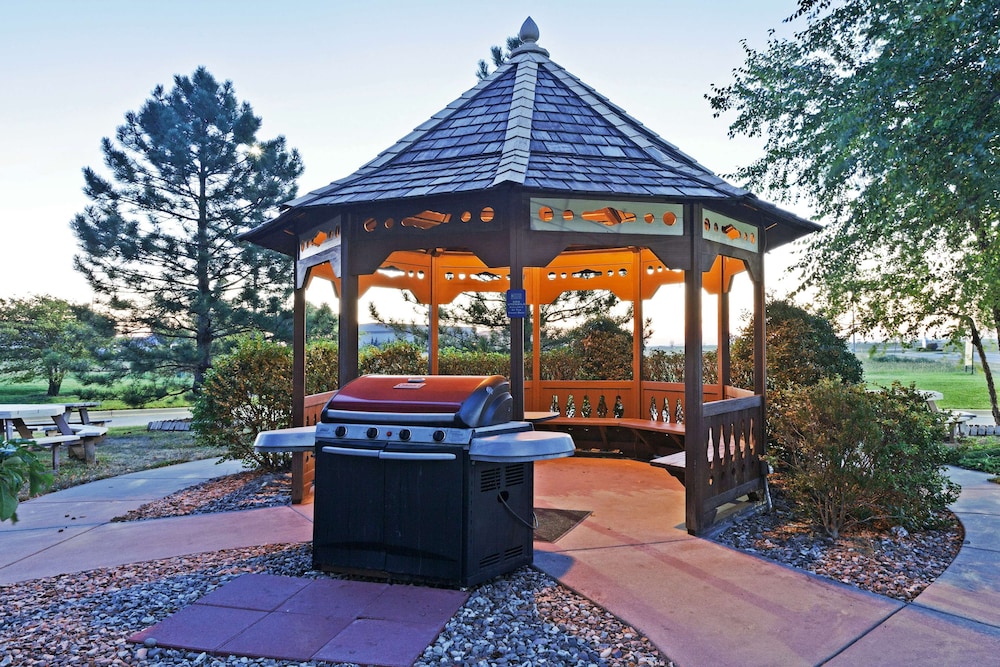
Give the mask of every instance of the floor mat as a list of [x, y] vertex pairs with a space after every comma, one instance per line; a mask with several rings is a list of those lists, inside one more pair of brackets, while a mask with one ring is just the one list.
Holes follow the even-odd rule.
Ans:
[[129, 641], [142, 642], [151, 637], [160, 646], [222, 654], [290, 660], [316, 660], [359, 663], [389, 667], [408, 667], [422, 654], [469, 596], [463, 591], [404, 585], [327, 579], [308, 579], [262, 574], [247, 574], [231, 581], [157, 624], [129, 637]]
[[538, 526], [534, 532], [534, 539], [552, 543], [564, 536], [590, 515], [592, 511], [542, 508], [534, 508], [533, 511], [537, 520]]

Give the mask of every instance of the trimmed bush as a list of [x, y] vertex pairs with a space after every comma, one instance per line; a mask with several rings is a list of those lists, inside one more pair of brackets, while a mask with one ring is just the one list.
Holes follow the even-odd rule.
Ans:
[[241, 460], [249, 467], [259, 467], [278, 469], [289, 467], [291, 456], [286, 454], [261, 454], [253, 450], [254, 439], [260, 431], [289, 427], [291, 423], [292, 383], [292, 351], [283, 345], [265, 340], [261, 337], [242, 338], [231, 353], [217, 357], [206, 375], [204, 384], [194, 406], [192, 426], [199, 444], [219, 447], [224, 450], [223, 460]]
[[337, 344], [327, 341], [321, 341], [307, 346], [306, 355], [306, 394], [312, 394], [323, 393], [337, 388], [339, 375], [339, 361]]
[[495, 352], [464, 351], [452, 349], [441, 350], [438, 361], [439, 373], [443, 375], [500, 375], [506, 377], [510, 377], [510, 360], [509, 355]]
[[[286, 428], [291, 425], [292, 397], [292, 351], [284, 345], [258, 337], [241, 338], [230, 353], [216, 357], [193, 408], [193, 427], [198, 444], [224, 449], [223, 458], [229, 460], [241, 460], [249, 467], [262, 467], [268, 469], [287, 469], [291, 462], [291, 454], [261, 454], [253, 450], [253, 442], [260, 431]], [[336, 388], [338, 364], [337, 346], [325, 341], [307, 347], [307, 366], [306, 393], [320, 393]]]
[[[650, 381], [673, 382], [679, 383], [684, 382], [685, 352], [677, 351], [654, 350], [645, 356], [643, 363], [643, 378]], [[716, 350], [705, 350], [702, 357], [703, 379], [704, 384], [716, 384], [718, 380], [718, 354]]]
[[949, 456], [942, 443], [944, 433], [940, 418], [926, 409], [926, 402], [914, 389], [896, 386], [880, 392], [868, 392], [862, 387], [825, 379], [815, 385], [776, 392], [772, 397], [772, 424], [775, 446], [767, 459], [775, 465], [791, 498], [834, 539], [847, 528], [863, 523], [883, 528], [898, 525], [912, 529], [932, 526], [946, 506], [957, 498], [958, 488], [942, 473]]
[[424, 374], [428, 372], [427, 360], [423, 348], [413, 343], [405, 341], [396, 341], [381, 347], [368, 346], [359, 352], [359, 375], [380, 374], [385, 375], [408, 374]]

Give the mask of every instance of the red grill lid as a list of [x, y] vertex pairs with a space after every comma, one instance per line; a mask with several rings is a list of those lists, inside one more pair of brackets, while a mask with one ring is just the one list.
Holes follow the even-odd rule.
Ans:
[[323, 422], [341, 421], [447, 425], [478, 427], [493, 425], [511, 421], [513, 404], [508, 381], [503, 376], [440, 376], [369, 375], [354, 379], [333, 395], [323, 413]]

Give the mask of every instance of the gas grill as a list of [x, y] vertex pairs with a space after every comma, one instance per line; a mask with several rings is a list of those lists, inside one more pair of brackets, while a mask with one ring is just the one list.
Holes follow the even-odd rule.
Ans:
[[474, 585], [532, 562], [533, 461], [573, 455], [573, 442], [567, 434], [535, 431], [530, 423], [511, 420], [513, 404], [507, 380], [500, 376], [370, 376], [349, 382], [330, 399], [316, 428], [316, 455], [313, 556], [315, 569], [375, 575], [393, 579], [459, 586]]

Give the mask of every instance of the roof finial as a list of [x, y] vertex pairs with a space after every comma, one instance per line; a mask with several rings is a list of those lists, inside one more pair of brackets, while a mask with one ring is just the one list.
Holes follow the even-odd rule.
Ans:
[[532, 53], [541, 55], [547, 58], [549, 54], [548, 51], [536, 44], [539, 37], [539, 30], [537, 25], [529, 15], [521, 26], [518, 37], [523, 44], [511, 52], [512, 58], [522, 54]]
[[539, 37], [539, 30], [537, 25], [529, 15], [522, 25], [519, 32], [519, 39], [524, 43], [536, 43]]

